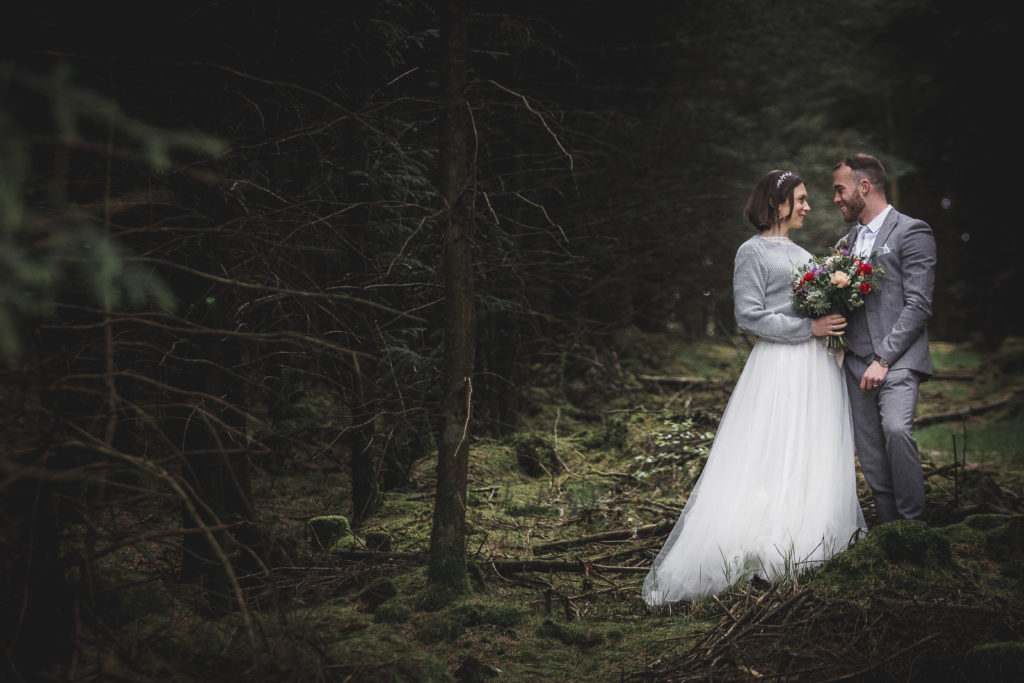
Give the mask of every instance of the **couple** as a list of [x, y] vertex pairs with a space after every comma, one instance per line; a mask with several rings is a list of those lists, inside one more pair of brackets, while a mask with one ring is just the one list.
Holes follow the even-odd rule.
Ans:
[[[856, 493], [854, 444], [881, 522], [903, 519], [924, 521], [923, 475], [911, 429], [920, 381], [932, 373], [925, 323], [930, 316], [936, 254], [930, 226], [898, 212], [887, 202], [885, 169], [875, 157], [858, 153], [835, 165], [833, 176], [834, 200], [847, 222], [855, 224], [845, 239], [852, 249], [886, 270], [881, 286], [848, 319], [835, 314], [812, 320], [797, 314], [791, 302], [793, 271], [812, 256], [789, 239], [789, 231], [801, 228], [810, 207], [803, 179], [788, 171], [771, 171], [758, 182], [744, 212], [760, 233], [742, 244], [736, 254], [734, 274], [735, 316], [739, 327], [758, 338], [727, 405], [707, 463], [680, 516], [645, 580], [642, 595], [649, 606], [704, 598], [754, 576], [771, 580], [790, 578], [844, 550], [866, 526]], [[825, 348], [824, 338], [845, 333], [848, 343], [841, 369]]]

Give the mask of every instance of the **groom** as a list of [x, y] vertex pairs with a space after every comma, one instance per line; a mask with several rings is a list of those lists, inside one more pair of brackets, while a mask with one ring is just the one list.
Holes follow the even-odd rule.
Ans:
[[864, 477], [872, 490], [880, 523], [901, 519], [925, 522], [925, 508], [923, 476], [912, 427], [920, 383], [932, 374], [926, 323], [932, 312], [936, 247], [931, 228], [924, 222], [899, 213], [886, 200], [886, 173], [878, 159], [866, 154], [855, 154], [835, 165], [833, 175], [834, 200], [847, 222], [855, 225], [845, 237], [855, 255], [861, 255], [886, 272], [878, 290], [865, 298], [865, 304], [848, 316], [847, 339], [844, 367], [853, 416], [855, 444]]

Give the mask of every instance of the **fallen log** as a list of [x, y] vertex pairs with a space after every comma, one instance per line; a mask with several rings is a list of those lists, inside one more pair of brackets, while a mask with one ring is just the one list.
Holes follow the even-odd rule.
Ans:
[[544, 554], [594, 542], [617, 540], [627, 540], [636, 537], [645, 537], [669, 532], [674, 524], [674, 520], [664, 520], [658, 523], [629, 529], [624, 529], [606, 532], [575, 538], [541, 544], [533, 547], [533, 554]]
[[957, 420], [961, 420], [973, 415], [978, 415], [1003, 406], [1008, 404], [1011, 400], [1009, 397], [985, 404], [974, 406], [968, 406], [961, 409], [937, 414], [917, 417], [914, 421], [915, 426], [921, 426]]
[[387, 561], [397, 560], [402, 561], [425, 562], [428, 557], [428, 552], [392, 552], [368, 550], [356, 550], [342, 551], [332, 551], [330, 555], [348, 560]]
[[638, 567], [598, 565], [580, 561], [536, 560], [505, 560], [488, 562], [486, 565], [501, 573], [548, 572], [564, 572], [589, 574], [590, 572], [627, 573], [649, 573], [649, 567], [643, 566]]
[[678, 388], [724, 387], [733, 386], [734, 380], [715, 380], [697, 377], [673, 376], [639, 375], [640, 381]]
[[931, 376], [931, 381], [974, 381], [978, 379], [977, 375], [961, 374], [947, 374], [939, 372]]

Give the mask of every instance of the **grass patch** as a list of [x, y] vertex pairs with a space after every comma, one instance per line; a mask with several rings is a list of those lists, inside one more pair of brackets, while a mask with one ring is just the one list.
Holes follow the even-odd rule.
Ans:
[[[740, 343], [683, 343], [671, 336], [631, 332], [617, 339], [625, 375], [603, 399], [597, 389], [587, 392], [587, 411], [570, 406], [559, 388], [540, 387], [546, 403], [514, 436], [472, 438], [467, 505], [469, 580], [464, 592], [428, 588], [426, 568], [418, 559], [347, 561], [300, 543], [304, 555], [250, 592], [260, 650], [254, 655], [238, 615], [203, 618], [170, 588], [142, 584], [108, 606], [107, 622], [126, 625], [123, 646], [101, 655], [109, 659], [137, 657], [122, 669], [168, 680], [214, 680], [225, 671], [241, 672], [262, 657], [264, 680], [446, 681], [451, 680], [660, 680], [707, 679], [828, 680], [845, 676], [902, 680], [933, 673], [967, 679], [972, 671], [1008, 671], [1020, 662], [1016, 635], [1024, 631], [1024, 553], [1024, 427], [1015, 406], [967, 419], [969, 467], [953, 471], [951, 433], [962, 433], [962, 422], [948, 422], [916, 430], [927, 474], [930, 526], [900, 523], [877, 526], [852, 547], [790, 586], [737, 586], [714, 600], [650, 612], [639, 597], [645, 569], [666, 535], [641, 531], [676, 518], [707, 456], [704, 452], [728, 396], [727, 388], [670, 390], [637, 381], [629, 372], [734, 380], [749, 352]], [[992, 398], [993, 386], [1012, 387], [1024, 374], [1012, 370], [1024, 354], [1011, 344], [1008, 354], [982, 357], [965, 346], [939, 343], [933, 349], [940, 374], [973, 375], [973, 381], [935, 379], [922, 389], [921, 414], [933, 414]], [[407, 490], [386, 492], [383, 506], [355, 532], [367, 546], [406, 554], [430, 547], [434, 462], [417, 461]], [[347, 473], [327, 471], [258, 477], [264, 519], [280, 521], [274, 532], [299, 538], [310, 517], [345, 514], [340, 499]], [[489, 560], [559, 560], [577, 571], [499, 572]], [[565, 364], [573, 382], [593, 382], [595, 350], [581, 349]], [[626, 532], [613, 538], [592, 538], [607, 531]], [[120, 587], [135, 577], [112, 576]], [[884, 661], [885, 670], [866, 667]]]
[[953, 437], [956, 437], [958, 459], [963, 460], [965, 441], [967, 462], [980, 466], [993, 465], [1018, 468], [1024, 465], [1024, 421], [1004, 422], [977, 419], [969, 421], [965, 439], [963, 424], [951, 423], [931, 425], [915, 430], [915, 437], [923, 454], [937, 463], [951, 463], [953, 459]]

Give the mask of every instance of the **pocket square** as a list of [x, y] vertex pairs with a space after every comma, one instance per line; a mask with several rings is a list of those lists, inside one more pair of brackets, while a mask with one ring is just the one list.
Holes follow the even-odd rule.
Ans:
[[882, 245], [882, 246], [878, 251], [878, 255], [885, 255], [891, 253], [891, 249], [886, 246], [887, 245]]

